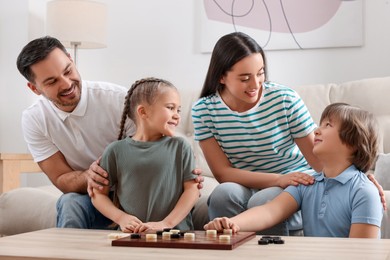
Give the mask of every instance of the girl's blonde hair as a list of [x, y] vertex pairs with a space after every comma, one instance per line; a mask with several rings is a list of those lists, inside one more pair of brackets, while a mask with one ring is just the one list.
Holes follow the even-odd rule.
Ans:
[[136, 122], [136, 107], [141, 103], [145, 102], [148, 104], [153, 104], [158, 96], [157, 94], [161, 87], [170, 87], [176, 89], [176, 87], [171, 83], [169, 81], [157, 78], [150, 77], [139, 80], [132, 84], [132, 85], [128, 91], [124, 104], [124, 108], [120, 124], [120, 131], [118, 136], [118, 140], [124, 139], [124, 128], [127, 117], [131, 119], [134, 122]]

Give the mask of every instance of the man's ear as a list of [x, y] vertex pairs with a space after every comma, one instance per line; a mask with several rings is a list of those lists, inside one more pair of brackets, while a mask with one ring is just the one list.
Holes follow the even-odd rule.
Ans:
[[73, 59], [70, 54], [71, 53], [66, 53], [67, 57], [74, 63]]
[[37, 95], [41, 95], [41, 94], [37, 88], [33, 83], [29, 82], [28, 81], [27, 85], [30, 89], [32, 91]]

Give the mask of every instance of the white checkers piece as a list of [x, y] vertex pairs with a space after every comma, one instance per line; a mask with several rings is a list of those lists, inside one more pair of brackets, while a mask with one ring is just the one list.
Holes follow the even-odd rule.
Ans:
[[157, 241], [157, 234], [146, 234], [146, 235], [145, 237], [147, 242], [153, 242]]
[[195, 240], [195, 233], [184, 233], [184, 238], [185, 240], [189, 240], [190, 241]]
[[115, 239], [119, 239], [121, 238], [130, 236], [130, 234], [122, 233], [112, 233], [108, 234], [108, 239], [115, 240]]
[[162, 239], [165, 240], [170, 240], [172, 232], [171, 234], [170, 230], [169, 232], [166, 231], [162, 233]]
[[219, 242], [229, 243], [230, 241], [230, 237], [232, 236], [228, 235], [220, 235], [219, 238]]
[[209, 237], [216, 237], [217, 235], [217, 230], [206, 230], [206, 236]]
[[173, 234], [179, 234], [180, 232], [180, 230], [176, 229], [172, 229], [169, 231]]
[[232, 229], [224, 229], [223, 232], [223, 234], [228, 235], [232, 235], [233, 231], [232, 233]]

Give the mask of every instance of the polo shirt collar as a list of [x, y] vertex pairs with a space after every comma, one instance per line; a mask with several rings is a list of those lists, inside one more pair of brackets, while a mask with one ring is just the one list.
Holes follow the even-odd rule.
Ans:
[[75, 109], [71, 112], [66, 112], [59, 109], [52, 103], [54, 102], [49, 101], [53, 109], [62, 121], [65, 121], [65, 119], [72, 115], [75, 116], [80, 116], [80, 117], [85, 115], [88, 101], [87, 94], [87, 89], [88, 88], [84, 87], [84, 82], [81, 82], [81, 95], [80, 100], [78, 104]]
[[[350, 166], [346, 169], [340, 174], [334, 178], [331, 178], [336, 181], [337, 181], [342, 184], [344, 184], [346, 183], [355, 176], [356, 172], [356, 171], [360, 171], [356, 168], [356, 166], [352, 164], [351, 166]], [[322, 173], [314, 176], [315, 180], [319, 182], [324, 180], [325, 178], [323, 171]]]

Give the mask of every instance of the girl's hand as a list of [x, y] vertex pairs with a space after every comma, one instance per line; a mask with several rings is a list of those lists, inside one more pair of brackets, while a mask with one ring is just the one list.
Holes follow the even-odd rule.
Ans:
[[170, 228], [165, 222], [161, 221], [157, 222], [152, 222], [142, 223], [135, 228], [133, 232], [136, 233], [145, 232], [143, 231], [152, 230], [162, 230], [165, 228]]
[[307, 185], [312, 185], [314, 182], [314, 178], [311, 176], [305, 173], [299, 172], [293, 172], [291, 173], [285, 174], [280, 176], [278, 186], [279, 186], [284, 189], [285, 188], [291, 185], [296, 186], [300, 184]]
[[229, 218], [225, 217], [220, 217], [222, 218], [216, 218], [208, 223], [204, 225], [204, 229], [207, 230], [217, 230], [217, 232], [221, 232], [225, 229], [232, 229], [232, 232], [235, 233], [239, 231], [240, 230], [239, 226], [232, 222]]
[[118, 224], [119, 224], [122, 231], [123, 232], [130, 233], [134, 232], [134, 231], [138, 226], [143, 224], [137, 217], [127, 214], [125, 214], [119, 219]]

